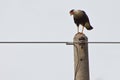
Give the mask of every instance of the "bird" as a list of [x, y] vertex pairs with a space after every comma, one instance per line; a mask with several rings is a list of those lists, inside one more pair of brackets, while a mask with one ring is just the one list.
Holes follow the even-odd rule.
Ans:
[[82, 25], [82, 32], [81, 32], [82, 34], [84, 30], [84, 26], [87, 30], [92, 30], [93, 28], [90, 23], [89, 19], [86, 13], [84, 13], [86, 12], [82, 10], [78, 10], [72, 9], [71, 11], [70, 9], [70, 13], [69, 11], [70, 15], [73, 15], [74, 23], [76, 24], [77, 28], [77, 32], [79, 32], [79, 25]]

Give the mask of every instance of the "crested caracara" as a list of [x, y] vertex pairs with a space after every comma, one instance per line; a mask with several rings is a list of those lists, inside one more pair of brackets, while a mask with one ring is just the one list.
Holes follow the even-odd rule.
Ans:
[[76, 10], [72, 9], [70, 12], [70, 15], [74, 15], [73, 16], [74, 21], [77, 26], [77, 30], [79, 33], [79, 25], [82, 25], [82, 32], [83, 34], [84, 27], [88, 30], [94, 29], [93, 28], [90, 24], [89, 19], [86, 13], [82, 10]]

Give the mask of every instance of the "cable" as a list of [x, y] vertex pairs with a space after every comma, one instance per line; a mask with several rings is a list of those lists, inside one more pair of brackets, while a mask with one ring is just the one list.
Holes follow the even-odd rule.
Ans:
[[40, 41], [0, 41], [1, 45], [2, 43], [5, 44], [3, 43], [11, 44], [15, 44], [13, 43], [18, 44], [37, 44], [35, 43], [40, 44], [66, 44], [68, 42], [46, 42], [42, 41], [44, 42]]
[[0, 41], [0, 44], [60, 44], [73, 45], [74, 43], [78, 44], [76, 43], [83, 43], [96, 44], [120, 44], [120, 42], [65, 42], [63, 41], [64, 42], [59, 41], [61, 42], [58, 41], [54, 42], [56, 41], [52, 41], [46, 42], [48, 41], [44, 42], [46, 41]]

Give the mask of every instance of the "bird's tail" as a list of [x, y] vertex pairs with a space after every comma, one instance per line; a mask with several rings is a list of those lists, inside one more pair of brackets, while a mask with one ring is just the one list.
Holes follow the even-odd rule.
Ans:
[[89, 24], [91, 23], [86, 23], [85, 26], [87, 30], [92, 30], [94, 28]]
[[92, 30], [94, 28], [91, 26], [87, 27], [86, 26], [87, 30]]

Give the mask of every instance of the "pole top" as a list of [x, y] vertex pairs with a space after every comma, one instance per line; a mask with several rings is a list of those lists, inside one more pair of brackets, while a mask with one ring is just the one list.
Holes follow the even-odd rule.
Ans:
[[74, 39], [74, 41], [78, 42], [81, 41], [87, 41], [88, 39], [86, 35], [82, 33], [78, 32], [79, 33], [75, 34]]

